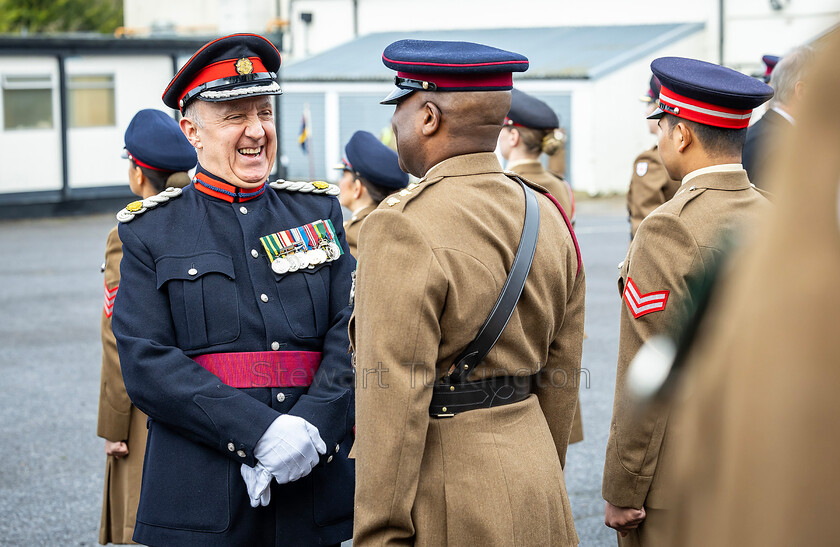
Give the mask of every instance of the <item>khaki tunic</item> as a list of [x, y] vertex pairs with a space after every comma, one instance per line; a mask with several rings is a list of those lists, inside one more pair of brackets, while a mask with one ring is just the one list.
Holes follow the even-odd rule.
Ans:
[[735, 263], [716, 291], [685, 368], [684, 388], [678, 400], [685, 401], [684, 408], [675, 418], [677, 426], [685, 430], [684, 441], [677, 451], [673, 545], [692, 547], [709, 545], [816, 546], [837, 544], [837, 492], [840, 481], [838, 426], [840, 422], [840, 328], [840, 229], [838, 215], [838, 181], [840, 177], [840, 106], [836, 99], [840, 83], [840, 35], [834, 31], [833, 45], [824, 45], [824, 55], [812, 70], [808, 103], [769, 172], [768, 187], [785, 207], [777, 207], [761, 226], [755, 242]]
[[113, 442], [127, 441], [129, 455], [119, 459], [107, 455], [99, 542], [103, 544], [112, 543], [132, 543], [140, 492], [142, 471], [146, 442], [146, 415], [132, 405], [124, 387], [114, 335], [111, 328], [111, 311], [120, 281], [119, 267], [122, 256], [122, 245], [115, 226], [108, 235], [105, 259], [105, 304], [102, 315], [101, 332], [103, 351], [97, 431], [98, 436]]
[[493, 152], [453, 157], [434, 166], [417, 185], [409, 185], [409, 196], [388, 198], [365, 220], [361, 232], [354, 316], [350, 323], [351, 342], [356, 352], [356, 447], [355, 545], [578, 545], [562, 469], [577, 400], [584, 318], [584, 275], [572, 234], [556, 207], [546, 198], [538, 196], [541, 218], [538, 246], [523, 294], [505, 331], [471, 379], [502, 375], [539, 373], [538, 385], [528, 400], [509, 405], [466, 412], [449, 419], [431, 419], [428, 413], [433, 385], [476, 334], [498, 298], [520, 240], [526, 202], [521, 187], [504, 174]]
[[[670, 508], [672, 453], [678, 431], [668, 427], [669, 408], [648, 407], [640, 411], [625, 386], [628, 364], [646, 340], [654, 334], [672, 334], [672, 326], [682, 323], [688, 308], [692, 305], [692, 290], [714, 273], [725, 248], [723, 238], [725, 234], [740, 234], [746, 227], [753, 226], [759, 215], [766, 211], [769, 201], [750, 185], [744, 170], [723, 172], [718, 165], [715, 171], [697, 175], [685, 182], [675, 196], [643, 221], [623, 263], [619, 283], [619, 293], [622, 294], [620, 339], [614, 407], [605, 465], [602, 492], [606, 500], [619, 507], [666, 509]], [[626, 541], [639, 541], [634, 536], [645, 533], [644, 525]], [[668, 291], [664, 306], [658, 303]]]
[[[574, 218], [574, 197], [570, 187], [566, 181], [548, 172], [538, 160], [531, 160], [527, 161], [516, 162], [508, 166], [508, 170], [513, 172], [532, 182], [536, 183], [549, 191], [558, 201], [572, 222]], [[584, 437], [580, 404], [580, 399], [578, 401], [571, 433], [568, 444], [572, 444], [583, 441]]]
[[362, 223], [363, 220], [378, 207], [374, 204], [366, 207], [354, 213], [351, 218], [344, 223], [345, 235], [350, 252], [355, 257], [357, 257], [358, 238]]
[[557, 200], [570, 220], [573, 221], [575, 216], [575, 209], [573, 192], [570, 186], [564, 179], [553, 174], [547, 171], [538, 159], [514, 162], [508, 165], [508, 170], [513, 172], [547, 189]]
[[627, 204], [631, 225], [631, 238], [635, 236], [641, 221], [658, 207], [672, 198], [682, 183], [670, 178], [661, 160], [657, 145], [651, 149], [643, 152], [634, 160], [634, 168], [627, 194]]

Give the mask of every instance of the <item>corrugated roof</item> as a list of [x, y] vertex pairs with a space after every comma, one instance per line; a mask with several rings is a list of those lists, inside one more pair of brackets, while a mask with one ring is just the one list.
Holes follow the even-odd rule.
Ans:
[[674, 23], [652, 25], [482, 29], [378, 33], [359, 38], [309, 58], [284, 66], [281, 76], [284, 81], [387, 81], [393, 78], [393, 72], [384, 67], [381, 61], [381, 53], [388, 44], [404, 38], [477, 42], [521, 53], [529, 58], [531, 68], [516, 79], [596, 79], [666, 45], [703, 29], [704, 23]]

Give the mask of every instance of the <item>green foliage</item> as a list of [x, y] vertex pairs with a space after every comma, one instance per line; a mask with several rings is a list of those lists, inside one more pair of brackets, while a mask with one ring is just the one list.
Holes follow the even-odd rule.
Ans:
[[123, 24], [123, 0], [0, 0], [0, 33], [40, 33], [85, 32], [113, 33], [115, 29]]

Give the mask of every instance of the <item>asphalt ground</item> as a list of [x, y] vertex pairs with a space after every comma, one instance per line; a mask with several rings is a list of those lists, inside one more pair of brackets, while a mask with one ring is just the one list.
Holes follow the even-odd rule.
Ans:
[[[95, 436], [101, 359], [99, 328], [104, 286], [100, 270], [107, 233], [116, 221], [111, 214], [87, 216], [0, 222], [0, 398], [0, 545], [88, 546], [97, 544], [105, 462], [102, 440]], [[630, 235], [622, 198], [579, 200], [577, 230], [585, 266], [587, 286], [586, 325], [581, 392], [585, 440], [568, 448], [566, 479], [581, 546], [615, 545], [615, 535], [603, 525], [603, 502], [600, 495], [601, 475], [612, 406], [618, 338], [619, 300], [616, 287], [617, 265], [624, 257]]]

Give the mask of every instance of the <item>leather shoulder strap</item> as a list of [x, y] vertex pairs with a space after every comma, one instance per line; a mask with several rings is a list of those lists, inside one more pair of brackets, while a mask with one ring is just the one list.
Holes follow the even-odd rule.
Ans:
[[508, 323], [523, 290], [534, 257], [539, 230], [540, 216], [536, 195], [520, 178], [514, 177], [525, 193], [526, 204], [525, 219], [519, 245], [509, 273], [496, 304], [476, 337], [457, 358], [448, 376], [444, 378], [444, 382], [455, 383], [467, 381], [469, 374], [486, 356], [495, 344]]

